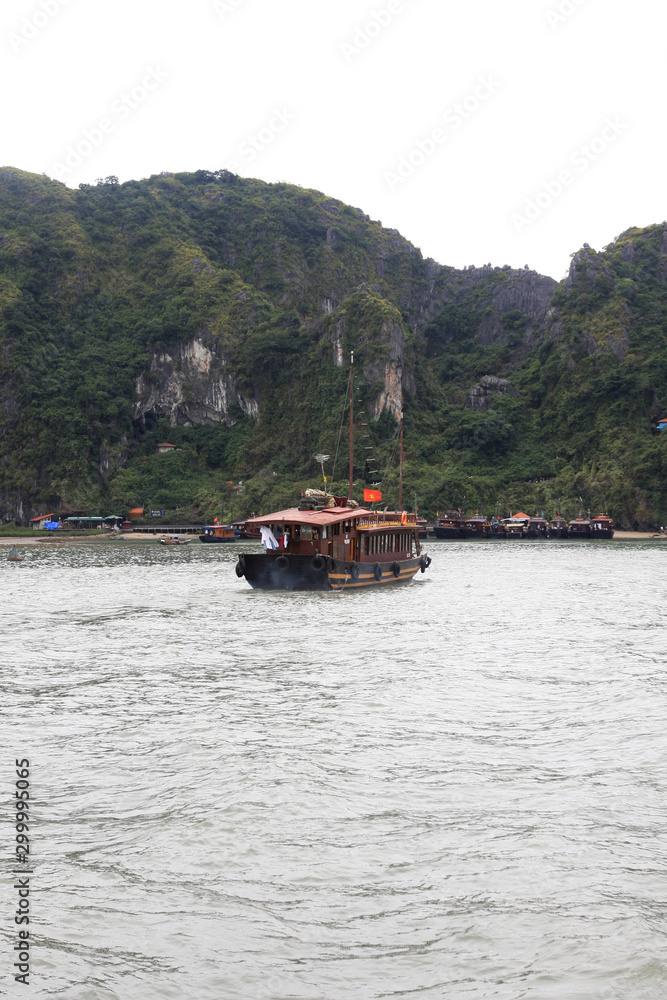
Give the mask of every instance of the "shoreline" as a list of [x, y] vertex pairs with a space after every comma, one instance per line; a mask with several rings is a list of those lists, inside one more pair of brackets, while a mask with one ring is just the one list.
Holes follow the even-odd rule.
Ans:
[[[20, 536], [0, 536], [0, 545], [32, 545], [42, 542], [48, 545], [61, 545], [65, 543], [86, 542], [104, 543], [113, 540], [121, 539], [125, 542], [155, 543], [159, 542], [159, 535], [139, 533], [124, 533], [117, 535], [98, 535], [87, 537], [80, 535], [69, 537], [65, 535], [51, 536], [48, 541], [43, 533], [38, 531], [34, 533], [40, 537]], [[616, 530], [613, 539], [600, 541], [667, 541], [667, 532], [645, 532]], [[595, 541], [595, 539], [577, 539], [578, 542]], [[190, 536], [194, 542], [198, 536]], [[438, 540], [429, 537], [428, 542]]]

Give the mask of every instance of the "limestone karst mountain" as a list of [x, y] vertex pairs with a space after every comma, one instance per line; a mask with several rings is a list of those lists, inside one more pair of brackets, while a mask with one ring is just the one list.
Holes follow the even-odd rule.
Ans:
[[[667, 394], [665, 323], [666, 226], [627, 231], [600, 254], [586, 247], [574, 255], [569, 277], [560, 285], [536, 272], [489, 265], [458, 270], [427, 259], [397, 232], [328, 196], [286, 184], [268, 184], [227, 173], [164, 174], [120, 185], [114, 177], [73, 191], [58, 182], [8, 167], [0, 169], [0, 518], [19, 520], [63, 502], [116, 510], [146, 502], [207, 517], [223, 503], [240, 514], [316, 477], [313, 454], [334, 451], [341, 421], [350, 349], [355, 350], [358, 413], [391, 489], [397, 415], [405, 412], [407, 480], [427, 512], [449, 504], [546, 503], [552, 497], [585, 497], [591, 506], [604, 500], [631, 524], [667, 520], [663, 467], [666, 442], [650, 428]], [[156, 444], [166, 439], [180, 446], [170, 456], [157, 455]], [[362, 445], [356, 475], [365, 477]], [[243, 479], [246, 493], [227, 491]]]

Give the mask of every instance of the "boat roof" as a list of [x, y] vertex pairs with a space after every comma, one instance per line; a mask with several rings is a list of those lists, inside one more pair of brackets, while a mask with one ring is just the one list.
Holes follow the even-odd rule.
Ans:
[[275, 512], [263, 516], [248, 519], [245, 524], [268, 525], [280, 522], [299, 524], [308, 524], [319, 527], [327, 526], [331, 524], [368, 517], [373, 513], [367, 509], [356, 507], [330, 507], [318, 511], [300, 510], [296, 508], [291, 508]]

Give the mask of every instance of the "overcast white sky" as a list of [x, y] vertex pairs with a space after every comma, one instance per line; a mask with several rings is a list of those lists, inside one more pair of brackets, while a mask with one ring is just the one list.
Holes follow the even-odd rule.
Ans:
[[665, 220], [664, 44], [667, 15], [662, 0], [445, 0], [116, 0], [2, 0], [0, 11], [1, 78], [4, 100], [0, 163], [63, 179], [71, 187], [114, 173], [122, 181], [164, 171], [231, 168], [243, 175], [292, 182], [342, 199], [402, 233], [427, 255], [445, 264], [526, 264], [559, 279], [567, 270], [570, 254], [586, 242], [600, 249], [626, 228]]

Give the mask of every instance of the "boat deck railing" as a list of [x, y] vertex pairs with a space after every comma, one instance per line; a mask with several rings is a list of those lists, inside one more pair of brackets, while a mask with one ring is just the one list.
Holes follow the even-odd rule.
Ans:
[[384, 515], [381, 511], [368, 516], [357, 519], [355, 523], [357, 527], [374, 527], [381, 526], [394, 527], [417, 526], [417, 515], [413, 513], [408, 512], [405, 522], [401, 519], [401, 515], [393, 514]]

